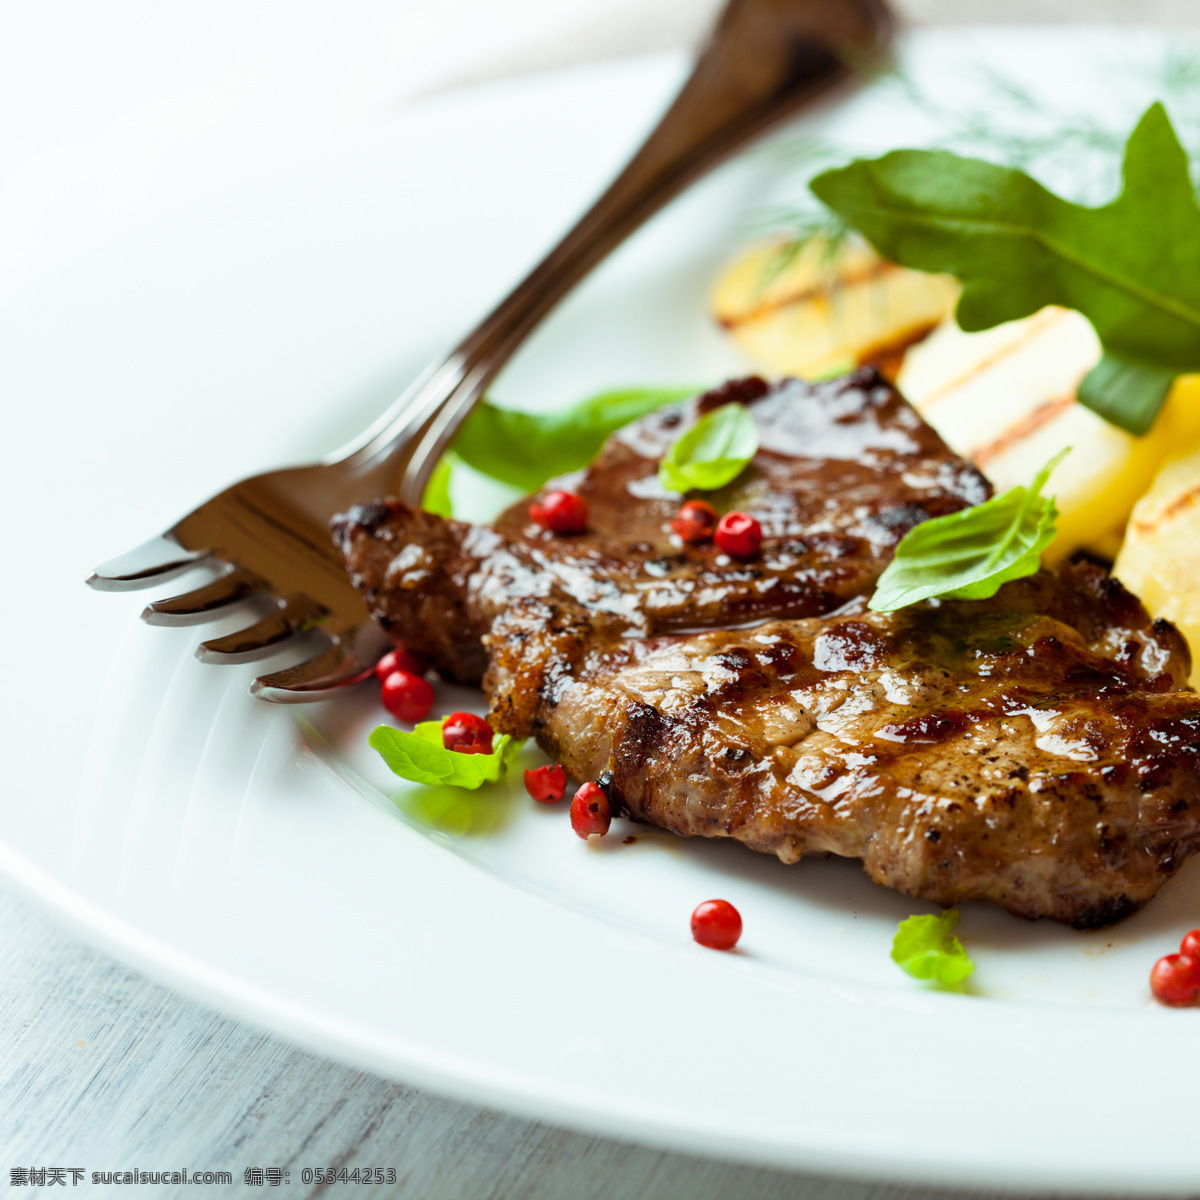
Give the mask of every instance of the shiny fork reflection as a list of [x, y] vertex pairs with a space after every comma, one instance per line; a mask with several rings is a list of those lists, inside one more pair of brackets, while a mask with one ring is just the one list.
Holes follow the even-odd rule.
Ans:
[[159, 538], [97, 568], [87, 582], [101, 590], [125, 590], [156, 585], [195, 566], [211, 567], [217, 577], [195, 590], [149, 604], [142, 616], [152, 624], [192, 624], [222, 616], [251, 601], [268, 605], [268, 611], [238, 633], [204, 642], [197, 653], [204, 662], [240, 663], [269, 655], [299, 634], [316, 634], [325, 644], [309, 661], [256, 679], [252, 691], [271, 700], [310, 700], [367, 675], [388, 644], [346, 577], [328, 533], [329, 518], [354, 503], [393, 494], [409, 505], [419, 505], [432, 469], [492, 379], [552, 307], [607, 254], [683, 188], [745, 142], [866, 64], [877, 61], [891, 43], [892, 21], [885, 0], [730, 0], [678, 97], [623, 172], [545, 259], [442, 361], [435, 363], [359, 438], [321, 463], [269, 472], [235, 484], [196, 509]]

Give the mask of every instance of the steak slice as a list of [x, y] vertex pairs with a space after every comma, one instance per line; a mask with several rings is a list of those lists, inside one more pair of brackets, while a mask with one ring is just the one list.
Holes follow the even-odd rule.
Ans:
[[[579, 537], [554, 536], [531, 525], [524, 501], [487, 528], [449, 521], [387, 501], [356, 508], [333, 522], [349, 571], [385, 628], [460, 681], [484, 680], [496, 729], [537, 741], [577, 779], [597, 778], [620, 813], [689, 836], [729, 836], [790, 863], [809, 853], [858, 857], [876, 882], [943, 904], [986, 899], [1019, 914], [1089, 927], [1114, 921], [1142, 906], [1200, 845], [1200, 697], [1185, 689], [1189, 652], [1172, 625], [1150, 621], [1141, 604], [1100, 568], [1083, 561], [1008, 584], [991, 601], [926, 603], [890, 614], [869, 613], [865, 602], [901, 535], [919, 521], [984, 500], [989, 488], [872, 370], [824, 383], [741, 381], [635, 423], [611, 438], [592, 468], [547, 486], [571, 486], [589, 501], [589, 532]], [[660, 489], [656, 469], [667, 446], [705, 411], [728, 401], [745, 403], [759, 426], [761, 448], [745, 473], [712, 499], [719, 510], [749, 510], [764, 524], [763, 555], [751, 563], [732, 561], [710, 547], [681, 546], [668, 530], [681, 498]]]
[[[474, 526], [441, 518], [388, 501], [358, 506], [332, 524], [351, 577], [385, 630], [459, 681], [478, 682], [488, 664], [482, 641], [498, 617], [531, 600], [592, 636], [651, 636], [664, 632], [824, 614], [871, 592], [902, 534], [920, 521], [978, 503], [991, 493], [985, 478], [950, 450], [872, 367], [814, 385], [793, 379], [770, 386], [758, 378], [739, 380], [639, 420], [612, 436], [590, 468], [546, 485], [576, 490], [588, 501], [589, 529], [583, 536], [553, 535], [530, 522], [527, 499], [507, 510], [493, 526]], [[752, 563], [733, 562], [710, 545], [684, 547], [669, 529], [681, 500], [658, 483], [659, 462], [672, 443], [704, 414], [731, 401], [745, 404], [759, 426], [760, 450], [739, 477], [723, 490], [704, 494], [720, 512], [738, 509], [755, 514], [765, 531], [762, 556]]]
[[579, 644], [532, 607], [509, 618], [488, 638], [494, 662], [489, 678], [495, 724], [513, 733], [535, 732], [541, 745], [577, 779], [598, 779], [618, 812], [687, 836], [732, 837], [790, 863], [809, 853], [861, 858], [869, 878], [909, 895], [949, 906], [968, 899], [991, 901], [1022, 917], [1047, 917], [1082, 928], [1113, 922], [1142, 906], [1200, 845], [1200, 697], [1184, 689], [1190, 658], [1180, 635], [1166, 622], [1151, 622], [1141, 604], [1100, 568], [1082, 561], [1006, 585], [991, 601], [925, 603], [890, 615], [863, 611], [830, 618], [770, 622], [753, 629]]

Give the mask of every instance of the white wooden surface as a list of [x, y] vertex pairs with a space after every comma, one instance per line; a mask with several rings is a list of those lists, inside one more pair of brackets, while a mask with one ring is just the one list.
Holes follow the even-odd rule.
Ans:
[[[176, 1167], [233, 1172], [233, 1186], [203, 1188], [205, 1195], [267, 1195], [270, 1189], [242, 1185], [246, 1167], [290, 1169], [289, 1196], [347, 1193], [453, 1200], [591, 1200], [783, 1200], [913, 1200], [938, 1193], [899, 1186], [828, 1180], [638, 1147], [468, 1106], [339, 1065], [190, 1002], [64, 933], [23, 898], [0, 889], [0, 1185], [8, 1189], [10, 1167], [82, 1167], [88, 1170]], [[1002, 0], [909, 0], [900, 7], [917, 20], [1104, 20], [1182, 25], [1200, 23], [1198, 0]], [[304, 1187], [299, 1178], [303, 1167], [394, 1166], [398, 1182], [364, 1189]], [[931, 1137], [953, 1136], [953, 1122], [970, 1114], [931, 1114]], [[125, 1194], [125, 1189], [86, 1184], [89, 1195]], [[148, 1186], [136, 1194], [168, 1195], [180, 1189]]]

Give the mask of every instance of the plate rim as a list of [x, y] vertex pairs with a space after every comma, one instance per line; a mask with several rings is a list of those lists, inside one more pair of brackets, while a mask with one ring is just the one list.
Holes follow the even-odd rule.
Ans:
[[[43, 908], [119, 959], [195, 999], [327, 1055], [379, 1072], [379, 1064], [357, 1032], [358, 1025], [324, 1015], [229, 973], [138, 928], [65, 885], [0, 838], [0, 871]], [[939, 1164], [861, 1151], [849, 1172], [845, 1151], [837, 1150], [822, 1158], [819, 1148], [805, 1147], [800, 1162], [795, 1150], [766, 1141], [748, 1146], [741, 1137], [722, 1144], [708, 1129], [691, 1135], [666, 1119], [659, 1125], [632, 1127], [604, 1109], [571, 1106], [568, 1098], [510, 1088], [495, 1078], [482, 1083], [480, 1070], [458, 1074], [448, 1068], [438, 1071], [414, 1054], [404, 1058], [403, 1078], [473, 1103], [482, 1102], [556, 1124], [564, 1122], [595, 1132], [599, 1116], [600, 1133], [733, 1161], [753, 1161], [788, 1169], [885, 1180], [938, 1184], [980, 1184], [979, 1174], [968, 1174], [966, 1164]], [[1135, 1191], [1195, 1190], [1197, 1176], [1171, 1164], [1160, 1164], [1151, 1181], [1115, 1176], [1110, 1167], [1097, 1167], [1097, 1175], [1081, 1181], [1076, 1163], [1060, 1177], [1047, 1177], [1043, 1168], [1022, 1176], [1020, 1169], [988, 1180], [1002, 1187], [1052, 1186], [1074, 1190]], [[593, 71], [619, 74], [632, 60], [622, 59], [597, 65]], [[662, 64], [679, 61], [673, 54], [639, 56], [634, 62]], [[1135, 1019], [1162, 1026], [1161, 1013], [1135, 1013]], [[473, 92], [484, 97], [508, 83], [480, 84]], [[546, 79], [566, 79], [578, 73], [573, 69], [545, 73]], [[957, 998], [935, 997], [920, 1001], [923, 1006], [957, 1002]], [[399, 1071], [400, 1056], [389, 1062], [389, 1071]], [[1121, 1012], [1122, 1023], [1132, 1014]]]

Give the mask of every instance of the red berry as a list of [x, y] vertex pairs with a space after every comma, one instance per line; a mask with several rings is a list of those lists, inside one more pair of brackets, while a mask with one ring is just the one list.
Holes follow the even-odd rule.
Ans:
[[691, 918], [692, 935], [696, 942], [710, 948], [724, 950], [732, 949], [739, 939], [742, 931], [742, 920], [737, 910], [725, 900], [716, 899], [703, 902], [694, 911]]
[[586, 782], [577, 790], [571, 804], [570, 815], [572, 827], [579, 837], [585, 839], [594, 834], [603, 835], [607, 833], [611, 822], [611, 808], [607, 794], [596, 783]]
[[524, 773], [525, 786], [531, 797], [538, 802], [549, 804], [561, 800], [564, 794], [567, 780], [566, 770], [560, 764], [550, 764], [534, 769], [526, 769]]
[[1180, 947], [1180, 953], [1194, 959], [1200, 960], [1200, 929], [1193, 930], [1186, 934], [1182, 940]]
[[576, 493], [562, 490], [555, 490], [546, 494], [540, 503], [532, 503], [529, 509], [530, 517], [534, 522], [555, 533], [562, 534], [580, 534], [586, 530], [588, 521], [588, 508], [585, 500]]
[[381, 682], [381, 697], [384, 707], [399, 720], [410, 723], [422, 721], [428, 717], [434, 705], [434, 690], [430, 682], [421, 676], [402, 671], [394, 671]]
[[760, 523], [748, 514], [737, 511], [733, 511], [724, 515], [717, 524], [714, 537], [717, 548], [729, 556], [745, 559], [756, 557], [760, 550], [762, 539], [762, 531]]
[[425, 658], [403, 647], [397, 647], [383, 656], [375, 666], [375, 673], [380, 682], [393, 672], [400, 671], [413, 675], [424, 675], [429, 668], [429, 663]]
[[443, 720], [442, 735], [444, 748], [460, 753], [473, 754], [493, 754], [493, 729], [484, 718], [474, 714], [463, 712], [456, 712], [449, 715]]
[[1169, 954], [1159, 959], [1152, 969], [1150, 979], [1153, 994], [1163, 1003], [1173, 1005], [1190, 1005], [1200, 1001], [1200, 960], [1183, 954]]
[[711, 540], [718, 521], [717, 514], [713, 506], [702, 500], [692, 500], [683, 504], [671, 524], [672, 528], [685, 543], [696, 544]]

